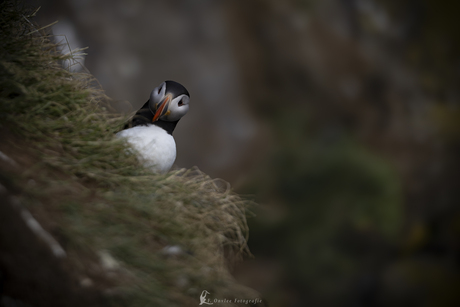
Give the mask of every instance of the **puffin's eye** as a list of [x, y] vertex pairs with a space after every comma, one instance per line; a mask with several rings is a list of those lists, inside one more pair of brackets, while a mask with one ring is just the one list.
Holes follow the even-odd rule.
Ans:
[[158, 92], [159, 95], [161, 93], [161, 89], [163, 88], [159, 87]]
[[178, 104], [178, 106], [183, 106], [184, 105], [183, 100], [184, 99], [181, 99]]

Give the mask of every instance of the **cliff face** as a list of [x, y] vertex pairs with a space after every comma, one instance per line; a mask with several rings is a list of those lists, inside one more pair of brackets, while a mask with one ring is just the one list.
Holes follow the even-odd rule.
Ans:
[[[234, 1], [229, 14], [232, 25], [232, 37], [239, 62], [244, 92], [253, 112], [271, 124], [273, 145], [272, 157], [260, 170], [252, 187], [274, 208], [269, 222], [252, 225], [255, 255], [268, 255], [266, 266], [271, 275], [256, 265], [254, 274], [271, 276], [259, 281], [260, 289], [282, 288], [296, 289], [298, 295], [289, 296], [293, 305], [300, 301], [307, 305], [392, 305], [427, 302], [459, 302], [450, 285], [459, 281], [458, 271], [452, 273], [449, 268], [458, 262], [457, 243], [452, 239], [460, 234], [453, 227], [459, 212], [456, 204], [459, 194], [453, 183], [457, 181], [459, 165], [454, 157], [458, 148], [458, 126], [443, 123], [458, 120], [458, 90], [451, 85], [459, 79], [452, 67], [448, 69], [445, 61], [458, 66], [458, 35], [446, 28], [453, 23], [447, 8], [426, 3], [417, 4], [411, 2], [389, 5], [376, 1], [332, 1], [268, 2], [260, 1], [244, 5]], [[290, 277], [284, 277], [273, 258], [282, 259]], [[442, 58], [436, 66], [429, 58], [435, 55]], [[429, 289], [422, 295], [413, 292], [420, 288]], [[263, 243], [263, 234], [270, 234], [270, 239]], [[439, 19], [443, 13], [448, 20]]]

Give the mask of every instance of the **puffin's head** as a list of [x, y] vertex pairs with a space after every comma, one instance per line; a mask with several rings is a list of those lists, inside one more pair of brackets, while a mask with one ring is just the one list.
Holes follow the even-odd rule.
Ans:
[[149, 107], [152, 113], [154, 114], [152, 122], [159, 120], [168, 121], [172, 122], [177, 121], [181, 118], [188, 112], [190, 96], [186, 88], [180, 84], [174, 81], [165, 81], [151, 92], [149, 103]]

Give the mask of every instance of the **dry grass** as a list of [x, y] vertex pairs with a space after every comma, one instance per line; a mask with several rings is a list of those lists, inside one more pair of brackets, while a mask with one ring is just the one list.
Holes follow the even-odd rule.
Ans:
[[97, 263], [102, 267], [103, 255], [111, 255], [116, 261], [116, 267], [110, 269], [112, 280], [107, 296], [115, 296], [114, 305], [147, 306], [197, 305], [200, 292], [205, 289], [217, 297], [255, 298], [252, 291], [236, 284], [228, 273], [227, 262], [249, 252], [246, 245], [248, 232], [246, 221], [247, 210], [251, 203], [232, 192], [227, 183], [213, 179], [196, 169], [175, 171], [162, 175], [155, 174], [142, 167], [123, 142], [113, 137], [127, 118], [111, 115], [105, 106], [108, 100], [91, 75], [86, 73], [72, 73], [62, 68], [60, 63], [76, 56], [72, 54], [64, 56], [60, 54], [48, 35], [31, 21], [34, 13], [18, 7], [17, 3], [6, 1], [1, 4], [0, 91], [0, 134], [4, 137], [0, 149], [16, 161], [17, 166], [2, 168], [1, 183], [38, 217], [47, 229], [56, 236], [67, 252], [74, 276], [97, 276], [90, 264]]

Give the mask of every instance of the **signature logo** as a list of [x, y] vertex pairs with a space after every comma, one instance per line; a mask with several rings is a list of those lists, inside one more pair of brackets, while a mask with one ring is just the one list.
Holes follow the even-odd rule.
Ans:
[[207, 290], [203, 290], [200, 296], [200, 304], [198, 305], [206, 304], [210, 305], [214, 304], [212, 303], [207, 299], [206, 300], [206, 295], [209, 294], [210, 294]]

